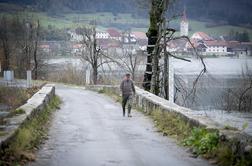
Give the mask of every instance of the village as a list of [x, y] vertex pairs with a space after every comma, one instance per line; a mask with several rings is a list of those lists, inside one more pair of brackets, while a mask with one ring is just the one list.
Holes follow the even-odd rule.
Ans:
[[[190, 23], [186, 16], [186, 12], [184, 12], [180, 22], [180, 27], [178, 35], [183, 36], [189, 37], [190, 41], [183, 39], [171, 40], [167, 45], [167, 49], [170, 53], [175, 54], [182, 57], [193, 57], [195, 48], [198, 53], [204, 57], [235, 57], [239, 58], [252, 56], [252, 42], [245, 42], [233, 40], [229, 40], [222, 36], [217, 37], [213, 37], [205, 32], [196, 32], [189, 36], [190, 27]], [[122, 53], [122, 49], [131, 50], [135, 55], [139, 51], [145, 51], [147, 47], [148, 43], [148, 39], [145, 32], [138, 31], [133, 31], [129, 30], [125, 31], [120, 31], [114, 28], [109, 28], [104, 31], [96, 31], [96, 37], [99, 48], [108, 53]], [[51, 56], [58, 55], [57, 50], [65, 50], [65, 54], [76, 56], [80, 55], [83, 51], [85, 49], [81, 42], [83, 40], [81, 35], [78, 35], [75, 30], [68, 30], [67, 33], [71, 40], [62, 42], [60, 41], [41, 41], [39, 47], [40, 50]]]
[[181, 0], [177, 1], [161, 0], [54, 0], [1, 0], [0, 5], [0, 166], [24, 165], [35, 166], [81, 166], [85, 165], [98, 166], [104, 165], [135, 166], [252, 166], [252, 1], [246, 0]]

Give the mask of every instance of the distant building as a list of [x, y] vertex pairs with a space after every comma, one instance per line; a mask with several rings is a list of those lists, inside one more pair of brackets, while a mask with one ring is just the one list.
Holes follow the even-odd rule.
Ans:
[[203, 32], [195, 32], [191, 37], [191, 39], [197, 40], [201, 40], [206, 41], [212, 40], [214, 39], [207, 34]]
[[38, 46], [39, 50], [44, 51], [42, 52], [49, 53], [50, 51], [50, 45], [48, 44], [42, 44]]
[[178, 40], [174, 40], [167, 43], [167, 51], [175, 53], [182, 53], [187, 52], [187, 48], [186, 50], [187, 46], [186, 48], [187, 40], [185, 39], [180, 39]]
[[109, 38], [112, 39], [121, 41], [119, 40], [121, 40], [121, 36], [120, 32], [115, 29], [108, 29], [107, 32], [109, 34]]
[[214, 40], [205, 33], [201, 32], [196, 32], [191, 39], [191, 43], [194, 45], [192, 46], [188, 41], [186, 45], [188, 51], [191, 52], [193, 52], [193, 48], [194, 47], [197, 51], [203, 55], [211, 55], [222, 56], [226, 56], [229, 54], [228, 51], [228, 44], [226, 41], [220, 40]]
[[188, 36], [189, 32], [189, 23], [186, 16], [186, 11], [184, 8], [184, 10], [181, 23], [180, 24], [180, 36]]
[[227, 49], [228, 44], [227, 43], [226, 41], [222, 41], [218, 40], [210, 41], [211, 40], [207, 41], [204, 41], [204, 45], [205, 44], [207, 48], [206, 49], [206, 53], [210, 54], [221, 55], [226, 55], [228, 54]]
[[84, 48], [82, 44], [74, 44], [72, 45], [72, 49], [71, 53], [77, 55], [81, 54], [82, 52], [83, 50], [84, 52]]
[[75, 31], [68, 31], [68, 35], [69, 34], [71, 38], [70, 37], [70, 41], [74, 42], [78, 42], [83, 41], [83, 36], [82, 35], [78, 35]]
[[129, 34], [126, 33], [122, 35], [122, 43], [125, 44], [136, 44], [137, 40], [135, 35], [130, 33], [131, 34]]
[[98, 31], [96, 34], [96, 38], [99, 39], [109, 39], [110, 36], [108, 32], [104, 32]]
[[228, 53], [231, 55], [241, 57], [252, 56], [252, 42], [245, 42], [233, 41], [229, 41], [228, 44]]
[[138, 49], [143, 51], [144, 50], [148, 49], [147, 48], [148, 43], [148, 39], [146, 35], [146, 33], [137, 31], [133, 32], [132, 33], [136, 39], [138, 47], [139, 47]]

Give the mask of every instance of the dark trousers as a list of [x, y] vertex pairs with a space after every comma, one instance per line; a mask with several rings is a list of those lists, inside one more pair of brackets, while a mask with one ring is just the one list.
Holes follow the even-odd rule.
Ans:
[[128, 116], [131, 112], [132, 102], [132, 95], [122, 95], [122, 102], [123, 114], [124, 117], [125, 113], [125, 108], [128, 103]]

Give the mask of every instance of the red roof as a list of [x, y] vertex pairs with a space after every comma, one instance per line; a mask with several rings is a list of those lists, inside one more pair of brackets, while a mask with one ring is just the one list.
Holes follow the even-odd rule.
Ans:
[[203, 32], [197, 32], [193, 34], [192, 39], [193, 37], [193, 36], [197, 35], [201, 37], [203, 41], [204, 40], [213, 40], [209, 35]]
[[115, 29], [108, 29], [107, 32], [109, 33], [110, 37], [119, 37], [122, 35]]
[[226, 46], [229, 44], [225, 41], [215, 40], [213, 41], [204, 41], [204, 43], [208, 46]]
[[136, 39], [147, 39], [146, 33], [137, 31], [131, 33], [134, 35], [135, 35]]
[[49, 49], [51, 47], [49, 45], [43, 44], [44, 45], [39, 45], [39, 48], [45, 49]]
[[82, 44], [74, 44], [73, 47], [74, 49], [78, 49], [82, 47]]

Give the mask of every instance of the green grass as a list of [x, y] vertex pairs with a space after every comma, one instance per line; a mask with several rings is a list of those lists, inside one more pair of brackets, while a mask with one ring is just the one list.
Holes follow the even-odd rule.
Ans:
[[47, 132], [49, 119], [52, 112], [56, 110], [59, 106], [61, 102], [59, 98], [60, 97], [55, 96], [49, 103], [45, 108], [44, 110], [37, 113], [32, 119], [28, 121], [19, 129], [18, 130], [15, 136], [8, 146], [0, 152], [0, 166], [2, 162], [3, 163], [9, 163], [9, 165], [12, 165], [16, 163], [20, 163], [25, 162], [28, 160], [32, 160], [34, 159], [33, 155], [34, 147], [36, 147], [41, 143]]
[[13, 111], [11, 111], [9, 116], [13, 116], [23, 114], [26, 112], [22, 109], [17, 109]]
[[[237, 146], [240, 143], [235, 140], [229, 141], [220, 141], [218, 131], [209, 131], [204, 128], [200, 127], [194, 127], [190, 126], [188, 122], [187, 122], [177, 114], [173, 112], [163, 111], [157, 109], [147, 113], [153, 120], [159, 132], [163, 133], [163, 135], [167, 135], [176, 139], [178, 143], [182, 145], [190, 148], [193, 154], [197, 156], [200, 155], [207, 159], [213, 159], [221, 166], [252, 166], [252, 155], [251, 157], [252, 151], [248, 154], [240, 154], [236, 151], [233, 151], [233, 147]], [[141, 109], [137, 109], [141, 111]]]
[[0, 131], [0, 136], [4, 136], [8, 133], [7, 132], [3, 131]]

